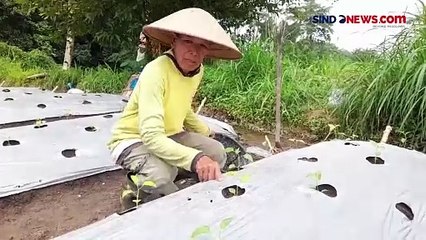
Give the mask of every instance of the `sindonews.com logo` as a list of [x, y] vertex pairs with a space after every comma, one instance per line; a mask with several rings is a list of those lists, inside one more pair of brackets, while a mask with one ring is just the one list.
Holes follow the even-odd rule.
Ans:
[[373, 24], [394, 25], [402, 25], [407, 23], [407, 18], [403, 15], [340, 15], [336, 16], [332, 15], [315, 15], [310, 18], [311, 23], [327, 24], [331, 24], [337, 22], [341, 24]]

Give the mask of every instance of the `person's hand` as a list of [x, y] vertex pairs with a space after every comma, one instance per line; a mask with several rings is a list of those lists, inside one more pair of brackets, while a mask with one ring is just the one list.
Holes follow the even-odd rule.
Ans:
[[196, 172], [198, 175], [199, 180], [202, 182], [212, 180], [218, 180], [221, 178], [221, 174], [220, 167], [218, 163], [207, 156], [202, 156], [198, 161], [196, 165]]

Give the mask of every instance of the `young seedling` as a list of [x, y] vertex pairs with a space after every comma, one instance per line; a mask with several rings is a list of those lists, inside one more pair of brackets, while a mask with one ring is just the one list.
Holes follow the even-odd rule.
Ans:
[[314, 188], [313, 186], [312, 188], [316, 190], [318, 190], [317, 187], [318, 186], [320, 181], [321, 181], [322, 175], [323, 174], [319, 171], [315, 172], [314, 172], [307, 175], [307, 177], [308, 177], [314, 180], [315, 184]]
[[[191, 240], [195, 240], [199, 237], [203, 235], [207, 235], [211, 237], [214, 237], [214, 231], [212, 231], [211, 227], [207, 225], [202, 225], [194, 230], [191, 236]], [[219, 231], [218, 229], [217, 234], [215, 237], [216, 240], [222, 240], [222, 234], [229, 226], [233, 219], [232, 217], [230, 217], [223, 219], [219, 224]]]
[[324, 140], [325, 142], [331, 134], [333, 131], [335, 136], [337, 135], [336, 131], [337, 127], [341, 126], [339, 125], [328, 124], [329, 128], [329, 131], [327, 135]]
[[377, 164], [377, 159], [380, 157], [381, 153], [381, 149], [384, 149], [384, 146], [380, 143], [378, 143], [372, 140], [370, 140], [370, 143], [372, 143], [375, 149], [375, 152], [374, 163]]
[[145, 187], [155, 188], [157, 187], [155, 183], [155, 182], [148, 180], [149, 181], [144, 181], [140, 187], [139, 188], [139, 184], [138, 184], [140, 180], [138, 176], [136, 175], [131, 175], [131, 180], [138, 186], [137, 189], [137, 195], [135, 200], [132, 201], [135, 203], [136, 203], [136, 207], [138, 207], [140, 202], [143, 200], [139, 199], [139, 194], [142, 188]]
[[240, 149], [236, 148], [236, 149], [231, 147], [227, 147], [226, 149], [225, 147], [225, 151], [228, 155], [228, 153], [232, 153], [236, 154], [237, 158], [237, 162], [238, 166], [235, 166], [235, 164], [230, 164], [229, 168], [231, 169], [235, 168], [239, 171], [241, 166], [240, 157], [242, 157], [247, 160], [247, 161], [251, 163], [255, 161], [254, 160], [252, 156], [248, 153], [245, 154], [241, 156], [240, 155], [241, 152]]

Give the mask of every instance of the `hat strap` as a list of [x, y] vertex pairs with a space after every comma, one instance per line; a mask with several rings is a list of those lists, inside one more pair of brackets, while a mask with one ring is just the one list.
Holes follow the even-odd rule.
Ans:
[[[167, 52], [165, 52], [164, 55], [168, 56], [173, 62], [176, 68], [180, 71], [183, 76], [188, 77], [192, 77], [199, 73], [201, 65], [199, 66], [194, 70], [187, 73], [185, 73], [181, 67], [179, 65], [175, 57], [171, 54]], [[173, 52], [173, 49], [172, 50]]]

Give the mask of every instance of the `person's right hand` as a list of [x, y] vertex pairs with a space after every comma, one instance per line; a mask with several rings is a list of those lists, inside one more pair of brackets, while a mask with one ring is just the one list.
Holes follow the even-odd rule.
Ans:
[[212, 180], [218, 180], [221, 178], [221, 174], [220, 167], [218, 163], [207, 156], [204, 156], [200, 158], [196, 164], [196, 172], [198, 175], [199, 180], [202, 182]]

